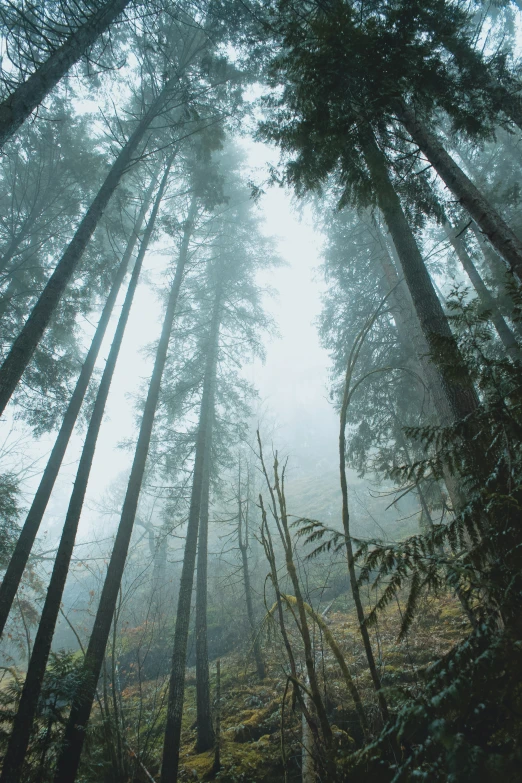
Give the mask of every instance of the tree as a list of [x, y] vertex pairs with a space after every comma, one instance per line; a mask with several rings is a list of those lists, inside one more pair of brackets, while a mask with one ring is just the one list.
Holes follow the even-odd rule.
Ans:
[[[90, 3], [85, 11], [80, 12], [81, 24], [72, 25], [71, 33], [62, 41], [53, 44], [46, 60], [38, 64], [33, 73], [13, 90], [0, 104], [0, 147], [13, 135], [56, 85], [66, 74], [73, 64], [77, 62], [104, 31], [108, 29], [129, 4], [129, 0], [107, 0], [104, 4], [101, 0], [94, 4], [94, 10]], [[31, 35], [38, 29], [38, 19], [25, 18], [21, 9], [19, 14]], [[78, 11], [72, 3], [70, 11]], [[66, 21], [70, 24], [70, 17]]]
[[246, 607], [248, 620], [253, 642], [253, 649], [258, 679], [263, 680], [265, 676], [265, 667], [256, 626], [252, 597], [252, 592], [249, 563], [248, 558], [249, 542], [250, 476], [249, 467], [247, 463], [246, 499], [242, 501], [241, 466], [240, 462], [238, 478], [238, 525], [237, 529], [239, 550], [241, 554], [242, 568]]
[[[207, 469], [210, 477], [216, 470], [216, 448], [226, 451], [230, 439], [217, 424], [218, 420], [227, 421], [227, 416], [216, 414], [226, 400], [235, 402], [234, 393], [239, 403], [241, 388], [235, 370], [245, 352], [260, 353], [259, 331], [271, 324], [262, 309], [260, 292], [255, 280], [256, 269], [274, 262], [269, 242], [262, 238], [239, 176], [241, 161], [234, 147], [228, 146], [217, 160], [217, 176], [223, 176], [223, 194], [210, 221], [209, 256], [200, 295], [205, 306], [203, 317], [209, 326], [202, 352], [203, 361], [195, 362], [196, 367], [203, 365], [201, 396], [196, 434], [192, 487], [177, 611], [161, 777], [165, 781], [176, 777], [178, 768], [184, 689], [184, 676], [194, 573], [197, 554], [198, 571], [196, 601], [197, 718], [197, 747], [202, 750], [212, 747], [214, 736], [211, 718], [206, 629], [208, 536], [206, 503]], [[237, 441], [238, 407], [236, 403], [233, 441]], [[194, 379], [189, 376], [186, 387], [194, 389]], [[213, 458], [207, 468], [204, 461], [207, 455]]]
[[51, 647], [52, 639], [58, 617], [67, 576], [97, 441], [112, 379], [145, 255], [166, 188], [172, 162], [172, 157], [167, 163], [143, 237], [102, 378], [100, 384], [78, 468], [77, 474], [66, 517], [38, 629], [11, 738], [2, 769], [2, 777], [6, 781], [19, 781], [30, 735], [31, 726], [33, 721]]
[[[0, 635], [2, 634], [16, 593], [61, 466], [71, 436], [81, 408], [119, 291], [128, 269], [130, 259], [139, 236], [156, 182], [154, 176], [146, 194], [126, 249], [115, 277], [78, 380], [62, 422], [61, 427], [24, 524], [0, 587]], [[140, 251], [143, 258], [147, 243], [143, 242]]]
[[148, 452], [159, 394], [177, 302], [188, 258], [190, 240], [196, 208], [195, 201], [186, 221], [180, 253], [171, 287], [140, 429], [133, 462], [119, 524], [92, 632], [86, 652], [83, 669], [85, 677], [73, 700], [55, 776], [56, 783], [63, 783], [75, 779], [85, 736], [85, 728], [88, 722], [103, 661], [135, 518]]
[[72, 276], [91, 237], [111, 197], [128, 167], [153, 119], [163, 110], [171, 92], [171, 86], [167, 84], [144, 113], [129, 139], [119, 154], [97, 195], [83, 219], [72, 240], [56, 267], [25, 325], [13, 345], [0, 370], [0, 413], [4, 410], [36, 348], [69, 281]]
[[[162, 783], [177, 778], [184, 690], [186, 655], [198, 534], [198, 528], [200, 524], [203, 482], [210, 469], [205, 469], [205, 454], [209, 455], [214, 401], [214, 392], [221, 309], [222, 283], [218, 282], [208, 336], [208, 346], [197, 434], [191, 497], [177, 610], [171, 671], [161, 775]], [[208, 689], [203, 688], [198, 695], [198, 705], [203, 724], [199, 733], [201, 744], [211, 747], [213, 743], [213, 735], [208, 694]], [[209, 662], [200, 660], [205, 651], [201, 646], [198, 658], [200, 678], [205, 675]], [[200, 613], [206, 606], [206, 579], [204, 586], [205, 597], [200, 597]], [[202, 572], [206, 565], [206, 549], [202, 561]], [[205, 544], [206, 532], [203, 528], [203, 540]], [[199, 643], [206, 641], [200, 634]]]

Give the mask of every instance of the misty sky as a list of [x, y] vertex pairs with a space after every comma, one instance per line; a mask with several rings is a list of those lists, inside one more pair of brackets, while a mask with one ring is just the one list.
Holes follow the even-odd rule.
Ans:
[[[259, 362], [245, 368], [246, 377], [260, 390], [260, 410], [271, 423], [271, 434], [279, 447], [292, 454], [293, 441], [292, 432], [297, 419], [304, 429], [314, 420], [330, 423], [332, 461], [336, 458], [336, 434], [335, 415], [327, 399], [328, 357], [320, 345], [314, 321], [321, 309], [320, 295], [323, 285], [318, 268], [322, 237], [314, 230], [312, 216], [307, 209], [300, 217], [293, 207], [290, 192], [277, 188], [269, 188], [258, 206], [265, 220], [264, 231], [276, 237], [278, 250], [285, 263], [282, 267], [265, 272], [259, 282], [277, 289], [278, 294], [267, 301], [266, 306], [277, 322], [281, 337], [268, 340], [266, 364]], [[163, 312], [151, 287], [143, 282], [138, 289], [126, 332], [108, 402], [106, 416], [99, 438], [78, 537], [81, 542], [93, 529], [103, 530], [98, 503], [111, 484], [130, 468], [133, 452], [117, 447], [123, 439], [138, 437], [132, 396], [150, 375], [151, 363], [143, 354], [142, 348], [158, 339]], [[74, 478], [83, 438], [75, 434], [69, 448], [41, 529], [54, 539], [59, 535]], [[275, 161], [276, 153], [263, 144], [245, 140], [241, 142], [247, 153], [252, 178], [258, 183], [266, 179], [266, 163]], [[32, 495], [55, 435], [44, 437], [38, 446], [26, 443], [26, 462], [40, 456], [34, 476], [26, 481], [27, 500]], [[143, 278], [154, 278], [156, 272], [161, 272], [167, 260], [164, 249], [147, 253]], [[107, 355], [124, 294], [123, 290], [114, 314], [111, 329], [100, 354], [98, 367], [102, 367]], [[85, 323], [86, 332], [93, 328]]]

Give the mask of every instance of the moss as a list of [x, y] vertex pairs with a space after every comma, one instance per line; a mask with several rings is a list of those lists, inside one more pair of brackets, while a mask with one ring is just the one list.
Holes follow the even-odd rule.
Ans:
[[213, 751], [198, 755], [187, 753], [182, 754], [179, 776], [180, 781], [200, 781], [214, 779], [223, 783], [269, 783], [278, 783], [284, 781], [284, 776], [279, 757], [279, 744], [271, 739], [268, 735], [264, 735], [255, 742], [240, 744], [224, 739], [221, 748], [221, 759], [222, 769], [216, 774], [212, 774], [213, 758]]

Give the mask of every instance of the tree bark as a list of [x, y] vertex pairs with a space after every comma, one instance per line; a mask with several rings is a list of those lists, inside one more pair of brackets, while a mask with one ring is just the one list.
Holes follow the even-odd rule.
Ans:
[[170, 292], [141, 424], [133, 462], [118, 528], [92, 632], [83, 665], [84, 678], [73, 699], [54, 778], [55, 783], [72, 783], [75, 779], [98, 680], [100, 674], [134, 524], [150, 442], [163, 372], [179, 294], [187, 260], [189, 244], [195, 212], [195, 206], [186, 223], [180, 254]]
[[12, 345], [10, 352], [0, 368], [0, 415], [2, 414], [50, 321], [56, 307], [80, 261], [83, 253], [110, 199], [121, 179], [132, 163], [132, 158], [152, 121], [164, 104], [168, 94], [166, 86], [162, 92], [153, 102], [140, 121], [129, 139], [119, 154], [104, 182], [44, 289], [19, 335]]
[[522, 243], [500, 215], [451, 157], [437, 137], [426, 128], [413, 109], [401, 101], [397, 103], [397, 113], [399, 120], [449, 189], [468, 212], [504, 260], [508, 268], [522, 282]]
[[84, 55], [87, 50], [126, 8], [130, 0], [107, 0], [89, 19], [66, 39], [64, 43], [53, 52], [44, 63], [38, 66], [37, 70], [15, 89], [0, 105], [0, 149], [17, 130], [77, 61]]
[[19, 585], [63, 460], [72, 433], [83, 402], [117, 297], [128, 268], [157, 180], [157, 175], [154, 175], [146, 194], [121, 262], [118, 268], [75, 388], [70, 400], [59, 432], [40, 482], [0, 588], [0, 635], [2, 634], [17, 590]]
[[248, 556], [248, 550], [249, 540], [248, 536], [249, 484], [247, 480], [247, 489], [246, 510], [244, 522], [244, 534], [243, 531], [243, 514], [241, 496], [241, 472], [239, 472], [238, 493], [238, 543], [241, 554], [243, 578], [248, 621], [253, 641], [253, 649], [258, 679], [262, 680], [266, 677], [265, 667], [258, 636], [256, 632], [255, 616], [253, 608], [252, 593], [250, 578]]
[[[404, 276], [422, 332], [439, 379], [442, 395], [437, 395], [436, 403], [441, 409], [441, 423], [461, 420], [476, 410], [478, 401], [474, 388], [440, 303], [397, 194], [390, 180], [384, 155], [378, 147], [370, 127], [366, 127], [361, 133], [360, 139], [363, 152], [376, 192], [378, 203], [398, 254]], [[456, 380], [454, 374], [455, 367], [461, 368], [460, 379]]]
[[491, 320], [510, 359], [515, 362], [519, 362], [521, 358], [521, 351], [516, 339], [501, 313], [494, 298], [482, 279], [466, 249], [463, 239], [446, 219], [444, 229], [453, 248], [472, 284], [485, 310], [489, 311]]
[[66, 581], [98, 437], [112, 380], [144, 259], [167, 183], [171, 162], [168, 162], [143, 238], [133, 271], [98, 392], [87, 432], [63, 529], [24, 685], [0, 778], [1, 783], [19, 783], [44, 676]]
[[177, 780], [178, 771], [185, 679], [186, 656], [198, 534], [198, 526], [200, 517], [205, 456], [207, 440], [211, 432], [221, 312], [221, 291], [219, 286], [215, 298], [209, 333], [209, 344], [206, 362], [197, 436], [191, 497], [176, 619], [167, 711], [167, 716], [160, 779], [160, 783], [170, 783]]
[[[207, 618], [208, 592], [208, 532], [213, 421], [214, 417], [214, 398], [209, 403], [210, 411], [208, 433], [206, 442], [202, 482], [197, 557], [196, 586], [196, 616], [195, 620], [196, 650], [196, 691], [197, 725], [196, 750], [199, 753], [207, 751], [214, 746], [215, 736], [212, 721], [208, 651]], [[213, 373], [215, 377], [215, 367]]]

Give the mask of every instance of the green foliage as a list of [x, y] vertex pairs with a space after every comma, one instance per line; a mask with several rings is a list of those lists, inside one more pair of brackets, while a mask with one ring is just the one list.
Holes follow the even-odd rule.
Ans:
[[5, 568], [8, 563], [16, 541], [18, 533], [18, 528], [17, 523], [20, 512], [20, 496], [19, 481], [17, 476], [11, 473], [5, 473], [0, 476], [0, 568]]
[[[66, 720], [71, 699], [81, 680], [81, 658], [75, 653], [62, 651], [52, 654], [45, 676], [38, 704], [37, 716], [34, 722], [23, 775], [23, 780], [29, 783], [41, 783], [52, 780], [52, 769], [59, 747], [63, 726]], [[5, 750], [23, 686], [23, 678], [15, 668], [4, 670], [2, 686], [0, 690], [0, 747]]]

